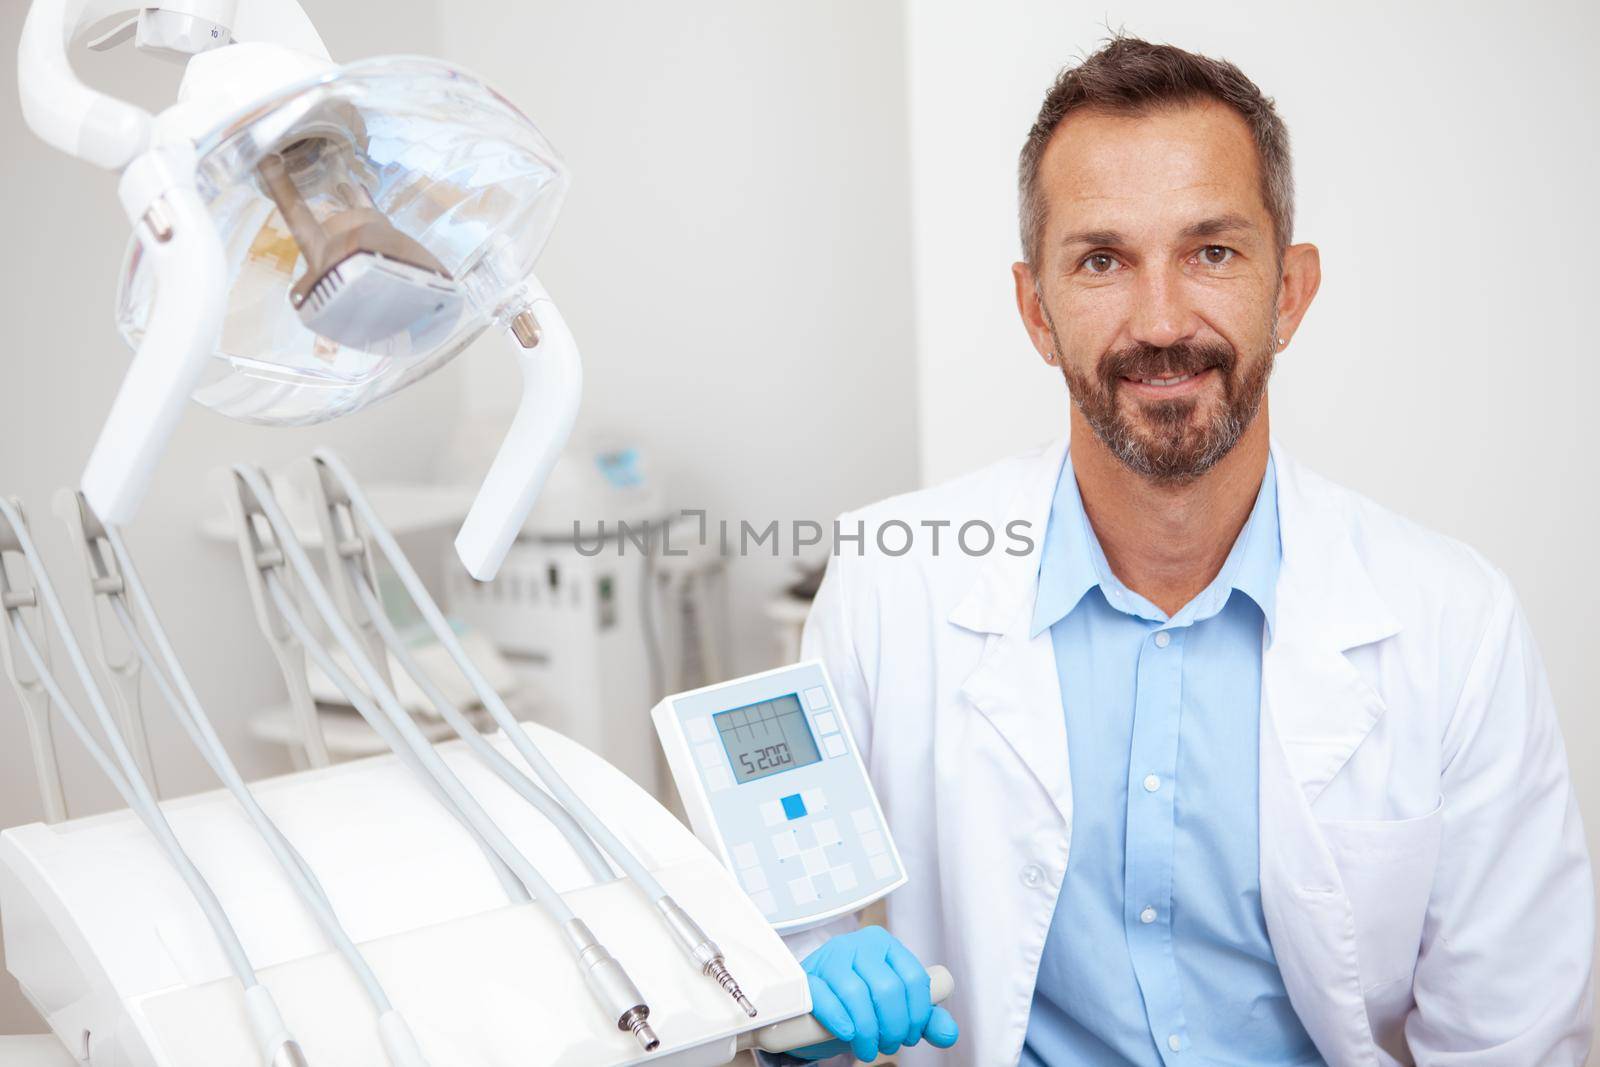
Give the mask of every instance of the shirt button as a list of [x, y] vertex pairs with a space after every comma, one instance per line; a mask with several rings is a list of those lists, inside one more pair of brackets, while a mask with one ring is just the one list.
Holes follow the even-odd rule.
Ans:
[[1156, 774], [1148, 774], [1143, 781], [1143, 786], [1146, 791], [1152, 793], [1158, 791], [1161, 785], [1161, 779]]
[[1182, 1044], [1180, 1037], [1176, 1033], [1168, 1036], [1167, 1042], [1169, 1049], [1174, 1052], [1181, 1052]]
[[1165, 648], [1170, 644], [1171, 636], [1168, 631], [1163, 630], [1157, 632], [1154, 636], [1154, 643], [1159, 648]]
[[1153, 923], [1157, 917], [1157, 911], [1152, 907], [1148, 906], [1141, 911], [1139, 917], [1141, 922], [1145, 924]]
[[1030, 864], [1021, 869], [1020, 878], [1022, 884], [1030, 888], [1040, 885], [1043, 880], [1044, 873], [1038, 865]]

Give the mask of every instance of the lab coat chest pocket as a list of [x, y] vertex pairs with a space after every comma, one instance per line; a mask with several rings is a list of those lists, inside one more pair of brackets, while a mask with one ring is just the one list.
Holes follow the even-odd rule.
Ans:
[[1442, 804], [1438, 803], [1425, 815], [1397, 820], [1320, 820], [1320, 826], [1352, 906], [1356, 930], [1359, 972], [1363, 991], [1412, 976], [1418, 954], [1431, 888], [1442, 842]]

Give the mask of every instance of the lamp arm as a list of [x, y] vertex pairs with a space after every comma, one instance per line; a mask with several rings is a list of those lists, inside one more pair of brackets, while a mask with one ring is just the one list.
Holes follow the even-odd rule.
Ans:
[[145, 109], [88, 86], [74, 72], [69, 51], [80, 41], [94, 49], [108, 49], [137, 36], [143, 48], [145, 20], [159, 13], [196, 20], [214, 29], [210, 35], [155, 37], [147, 44], [181, 60], [191, 53], [203, 53], [231, 41], [269, 43], [327, 61], [327, 47], [297, 0], [33, 0], [25, 20], [18, 50], [18, 84], [21, 107], [28, 126], [47, 143], [68, 154], [109, 170], [120, 171], [156, 140], [156, 120]]
[[18, 84], [21, 107], [28, 126], [46, 142], [66, 153], [111, 170], [119, 170], [149, 145], [153, 120], [150, 114], [141, 108], [89, 87], [77, 77], [69, 60], [68, 48], [79, 30], [128, 6], [126, 0], [34, 0], [26, 16], [18, 50]]
[[221, 241], [194, 184], [194, 152], [188, 145], [172, 145], [145, 154], [125, 173], [120, 190], [144, 253], [154, 265], [156, 296], [149, 322], [86, 466], [81, 487], [92, 510], [108, 525], [126, 525], [132, 520], [145, 493], [152, 471], [218, 342], [227, 299], [225, 257]]
[[513, 320], [508, 339], [516, 354], [523, 377], [523, 394], [513, 422], [455, 540], [456, 551], [470, 574], [479, 581], [493, 580], [571, 433], [582, 394], [582, 369], [576, 342], [558, 308], [535, 278], [528, 278], [534, 295], [528, 307]]

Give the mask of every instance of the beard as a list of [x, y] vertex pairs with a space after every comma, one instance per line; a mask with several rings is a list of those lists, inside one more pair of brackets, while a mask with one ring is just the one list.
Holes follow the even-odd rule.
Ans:
[[[1181, 343], [1167, 348], [1139, 345], [1113, 351], [1088, 374], [1060, 360], [1071, 398], [1097, 437], [1128, 470], [1159, 483], [1177, 484], [1192, 481], [1207, 473], [1231, 450], [1258, 413], [1276, 357], [1270, 343], [1261, 357], [1242, 362], [1232, 346], [1220, 341], [1204, 344]], [[1200, 373], [1214, 370], [1223, 390], [1219, 400], [1209, 388], [1205, 395], [1164, 400], [1141, 400], [1122, 405], [1119, 394], [1124, 378], [1148, 379]]]

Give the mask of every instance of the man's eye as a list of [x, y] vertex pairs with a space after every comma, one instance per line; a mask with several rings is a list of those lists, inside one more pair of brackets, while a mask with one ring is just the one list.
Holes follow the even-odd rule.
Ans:
[[1106, 253], [1094, 253], [1085, 258], [1082, 265], [1092, 274], [1105, 274], [1111, 272], [1117, 264], [1116, 258]]
[[1201, 258], [1207, 265], [1218, 266], [1228, 263], [1235, 253], [1230, 247], [1212, 245], [1202, 249]]

